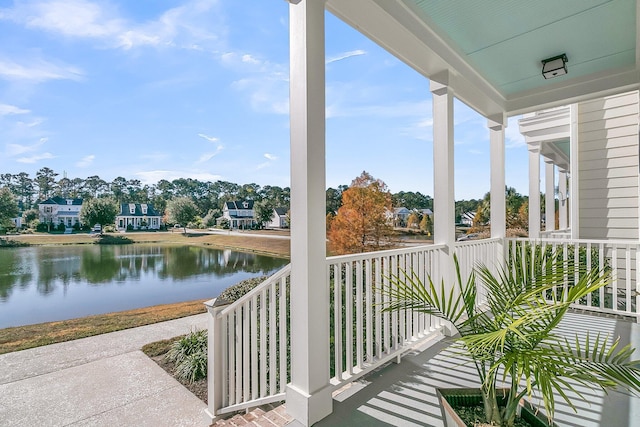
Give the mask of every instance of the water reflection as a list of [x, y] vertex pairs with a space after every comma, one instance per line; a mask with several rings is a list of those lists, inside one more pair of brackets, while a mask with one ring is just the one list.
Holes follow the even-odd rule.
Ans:
[[[72, 245], [68, 246], [19, 248], [0, 250], [0, 328], [16, 322], [8, 317], [17, 316], [19, 306], [32, 311], [31, 317], [39, 317], [43, 307], [50, 311], [53, 300], [46, 306], [38, 300], [54, 299], [60, 312], [72, 299], [77, 306], [93, 306], [91, 313], [104, 312], [163, 303], [215, 297], [224, 288], [242, 279], [272, 272], [285, 265], [287, 260], [248, 253], [188, 246], [145, 245], [100, 246], [95, 245]], [[108, 305], [111, 300], [118, 303]], [[84, 312], [72, 309], [76, 313]]]

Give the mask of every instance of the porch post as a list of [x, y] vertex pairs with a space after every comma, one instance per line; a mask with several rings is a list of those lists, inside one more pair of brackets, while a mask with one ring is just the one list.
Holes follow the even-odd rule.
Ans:
[[325, 175], [325, 67], [324, 0], [290, 0], [290, 105], [291, 149], [291, 284], [290, 298], [291, 328], [291, 382], [286, 389], [286, 411], [302, 425], [309, 426], [332, 413], [332, 399], [329, 381], [329, 289], [326, 276]]
[[491, 238], [504, 238], [506, 235], [506, 223], [505, 168], [505, 144], [504, 133], [506, 120], [504, 116], [489, 118], [488, 123], [490, 134], [490, 161], [491, 175], [490, 200], [491, 214], [490, 218], [491, 222]]
[[551, 231], [555, 230], [555, 165], [549, 160], [545, 160], [545, 231]]
[[529, 148], [529, 237], [537, 240], [540, 236], [540, 182], [540, 156], [539, 152], [540, 148], [539, 144], [534, 145], [530, 143]]
[[441, 279], [448, 285], [453, 286], [454, 275], [452, 258], [454, 253], [455, 229], [454, 168], [453, 107], [453, 92], [448, 86], [448, 73], [432, 77], [429, 88], [432, 93], [433, 110], [434, 190], [434, 243], [438, 245], [445, 245], [445, 252], [448, 256], [442, 257], [439, 270]]
[[559, 170], [558, 190], [559, 194], [559, 230], [566, 230], [568, 227], [567, 202], [568, 204], [567, 189], [567, 173], [563, 170]]

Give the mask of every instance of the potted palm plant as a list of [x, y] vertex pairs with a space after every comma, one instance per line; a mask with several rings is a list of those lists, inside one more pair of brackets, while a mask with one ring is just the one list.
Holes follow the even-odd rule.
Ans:
[[[462, 280], [456, 258], [457, 286], [436, 285], [429, 276], [424, 284], [413, 274], [403, 273], [390, 279], [391, 286], [384, 291], [391, 297], [384, 309], [388, 311], [408, 309], [437, 316], [450, 322], [459, 335], [457, 344], [462, 346], [475, 364], [481, 386], [479, 390], [487, 424], [505, 427], [512, 427], [524, 403], [536, 396], [541, 398], [546, 413], [548, 425], [552, 425], [556, 392], [576, 411], [569, 397], [569, 390], [581, 396], [570, 380], [585, 386], [607, 390], [620, 386], [635, 392], [640, 391], [640, 361], [630, 359], [634, 349], [619, 344], [619, 338], [611, 343], [608, 337], [587, 335], [586, 339], [567, 339], [554, 331], [572, 304], [610, 283], [610, 271], [594, 268], [578, 270], [561, 252], [526, 244], [510, 252], [501, 266], [478, 265], [466, 280]], [[451, 418], [447, 408], [443, 413], [444, 418]], [[506, 389], [499, 389], [500, 381], [507, 384]], [[487, 294], [480, 298], [479, 287]]]

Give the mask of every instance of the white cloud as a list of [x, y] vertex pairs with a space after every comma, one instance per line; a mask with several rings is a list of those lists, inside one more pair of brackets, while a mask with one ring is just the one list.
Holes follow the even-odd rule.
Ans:
[[167, 153], [161, 152], [157, 152], [153, 153], [149, 153], [141, 155], [140, 158], [146, 160], [150, 160], [155, 162], [165, 160], [169, 158], [171, 156]]
[[20, 108], [12, 105], [4, 104], [0, 104], [0, 116], [7, 115], [27, 114], [30, 113], [30, 110]]
[[505, 148], [513, 148], [525, 146], [526, 144], [524, 137], [519, 130], [518, 120], [522, 117], [517, 115], [516, 117], [510, 117], [508, 120], [508, 124], [505, 130]]
[[95, 155], [87, 155], [77, 162], [76, 165], [77, 167], [84, 168], [89, 167], [93, 162], [95, 158]]
[[48, 138], [42, 137], [37, 143], [30, 145], [13, 144], [13, 143], [6, 144], [6, 155], [9, 157], [15, 156], [35, 151], [40, 149], [42, 145], [48, 141]]
[[93, 2], [86, 0], [51, 0], [25, 3], [21, 2], [11, 9], [0, 9], [0, 19], [8, 19], [31, 28], [59, 34], [72, 38], [82, 38], [98, 40], [113, 48], [129, 49], [140, 46], [176, 46], [188, 49], [202, 48], [202, 41], [215, 40], [219, 37], [208, 32], [208, 28], [215, 28], [224, 33], [225, 27], [219, 22], [211, 22], [221, 14], [215, 13], [207, 14], [218, 2], [214, 0], [193, 0], [164, 12], [156, 19], [141, 23], [132, 22], [120, 15], [117, 9], [106, 2]]
[[208, 141], [212, 142], [216, 142], [220, 139], [219, 138], [215, 137], [212, 137], [202, 133], [199, 133], [198, 136]]
[[54, 155], [48, 152], [45, 152], [45, 153], [34, 155], [30, 157], [23, 157], [16, 159], [17, 162], [22, 163], [26, 163], [30, 164], [35, 163], [41, 160], [51, 159], [56, 157]]
[[253, 110], [262, 113], [270, 113], [286, 115], [289, 113], [289, 72], [287, 64], [280, 64], [258, 59], [253, 55], [230, 52], [220, 55], [220, 60], [223, 65], [232, 69], [243, 76], [232, 83], [231, 88], [247, 95], [250, 104]]
[[138, 176], [141, 182], [148, 185], [154, 184], [163, 179], [170, 181], [180, 178], [190, 178], [202, 181], [216, 181], [223, 178], [219, 175], [212, 174], [208, 172], [175, 170], [153, 170], [149, 171], [138, 172], [134, 175]]
[[355, 50], [342, 53], [326, 59], [326, 64], [328, 64], [346, 59], [356, 56], [365, 55], [367, 54], [367, 52], [363, 50], [359, 49], [360, 50]]
[[271, 165], [274, 161], [278, 159], [278, 157], [272, 154], [268, 153], [264, 153], [263, 157], [267, 159], [267, 161], [259, 164], [257, 165], [256, 170], [259, 170], [267, 167]]
[[21, 64], [11, 61], [0, 59], [0, 77], [9, 80], [27, 80], [36, 82], [43, 82], [49, 80], [79, 80], [83, 78], [84, 73], [79, 68], [67, 65], [58, 65], [39, 59], [33, 59], [27, 60], [25, 64]]

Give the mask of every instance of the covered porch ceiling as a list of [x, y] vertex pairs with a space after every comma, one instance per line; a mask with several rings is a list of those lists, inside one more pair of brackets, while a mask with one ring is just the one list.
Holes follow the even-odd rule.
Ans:
[[[639, 15], [637, 0], [537, 0], [506, 0], [483, 2], [472, 0], [327, 0], [326, 9], [379, 44], [427, 78], [450, 86], [458, 98], [486, 117], [521, 114], [639, 88], [640, 84], [640, 56], [637, 48]], [[568, 74], [547, 80], [541, 74], [542, 60], [564, 53], [568, 57]]]

